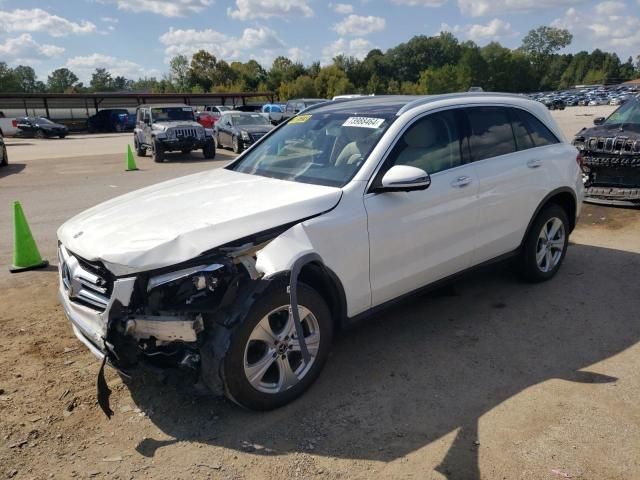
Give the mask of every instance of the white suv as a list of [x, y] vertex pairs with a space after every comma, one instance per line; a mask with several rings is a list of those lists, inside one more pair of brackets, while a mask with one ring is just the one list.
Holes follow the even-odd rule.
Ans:
[[[95, 354], [123, 372], [149, 365], [181, 368], [199, 382], [249, 408], [268, 409], [280, 406], [300, 395], [317, 378], [327, 358], [334, 333], [343, 326], [413, 292], [438, 284], [471, 268], [510, 256], [517, 256], [524, 276], [533, 282], [551, 279], [561, 266], [580, 208], [583, 192], [579, 153], [565, 139], [544, 105], [520, 96], [488, 93], [469, 93], [426, 97], [367, 97], [315, 105], [268, 134], [228, 166], [162, 183], [103, 203], [69, 220], [58, 231], [60, 246], [60, 296], [76, 334]], [[106, 385], [101, 377], [101, 404], [108, 413], [105, 397]]]

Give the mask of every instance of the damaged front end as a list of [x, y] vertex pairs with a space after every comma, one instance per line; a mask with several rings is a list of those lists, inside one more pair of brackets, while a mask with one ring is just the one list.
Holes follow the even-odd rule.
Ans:
[[221, 247], [183, 264], [137, 275], [116, 278], [99, 262], [88, 262], [69, 251], [63, 245], [59, 245], [60, 298], [75, 334], [94, 354], [104, 360], [98, 379], [98, 401], [107, 416], [112, 414], [108, 402], [109, 391], [103, 376], [104, 362], [108, 363], [126, 376], [139, 367], [150, 367], [154, 369], [180, 369], [196, 383], [203, 384], [214, 393], [223, 394], [223, 388], [220, 373], [220, 365], [227, 349], [232, 328], [243, 319], [255, 299], [278, 275], [265, 278], [255, 269], [256, 253], [269, 241], [261, 240]]
[[576, 137], [574, 144], [581, 152], [583, 156], [583, 166], [585, 185], [585, 201], [600, 204], [627, 206], [640, 206], [640, 134], [631, 134], [627, 131], [626, 134], [612, 137], [599, 136], [593, 137], [583, 134]]

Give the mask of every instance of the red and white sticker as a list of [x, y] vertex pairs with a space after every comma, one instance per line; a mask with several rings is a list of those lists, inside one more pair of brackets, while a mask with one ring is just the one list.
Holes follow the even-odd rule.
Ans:
[[342, 126], [347, 127], [355, 127], [376, 129], [380, 127], [384, 123], [385, 119], [366, 117], [349, 117], [343, 124]]

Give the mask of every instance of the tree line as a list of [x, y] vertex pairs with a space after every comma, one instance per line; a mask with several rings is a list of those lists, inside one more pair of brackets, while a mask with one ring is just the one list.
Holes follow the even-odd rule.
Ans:
[[376, 94], [434, 94], [468, 90], [472, 86], [479, 86], [488, 91], [521, 92], [543, 91], [569, 88], [578, 84], [618, 83], [640, 77], [640, 54], [635, 61], [630, 56], [624, 64], [616, 54], [598, 49], [571, 54], [557, 53], [571, 44], [573, 37], [567, 30], [542, 26], [528, 32], [518, 49], [508, 49], [496, 41], [482, 47], [471, 41], [461, 41], [447, 31], [435, 36], [419, 35], [386, 51], [372, 49], [362, 60], [338, 54], [330, 65], [321, 66], [320, 61], [305, 65], [282, 56], [277, 57], [268, 70], [255, 60], [227, 62], [202, 49], [189, 57], [180, 54], [169, 61], [169, 71], [160, 78], [151, 77], [134, 80], [112, 75], [104, 68], [95, 69], [88, 85], [84, 85], [73, 72], [66, 68], [55, 69], [44, 81], [38, 79], [32, 67], [22, 65], [12, 68], [0, 61], [0, 92], [68, 92], [142, 91], [158, 93], [272, 91], [282, 100], [298, 97], [315, 97], [330, 98], [336, 95], [351, 93]]

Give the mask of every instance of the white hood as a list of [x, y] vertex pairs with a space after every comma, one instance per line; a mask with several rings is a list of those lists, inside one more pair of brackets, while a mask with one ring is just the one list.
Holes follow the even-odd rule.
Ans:
[[327, 211], [337, 204], [341, 196], [341, 190], [337, 188], [305, 184], [240, 173], [224, 169], [216, 169], [164, 182], [126, 194], [98, 205], [72, 218], [58, 229], [58, 238], [67, 249], [88, 260], [101, 260], [118, 276], [173, 265], [193, 258], [208, 250], [247, 236]]

